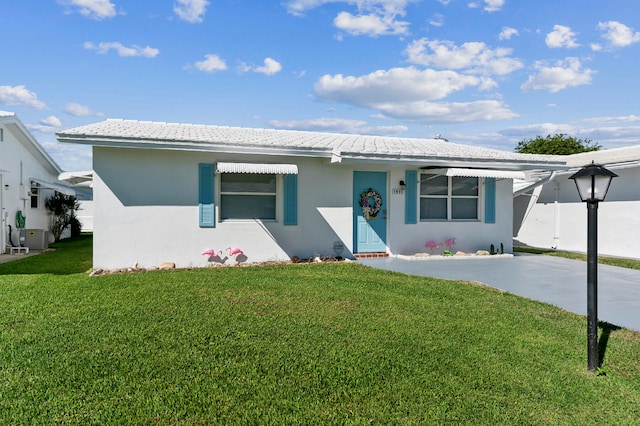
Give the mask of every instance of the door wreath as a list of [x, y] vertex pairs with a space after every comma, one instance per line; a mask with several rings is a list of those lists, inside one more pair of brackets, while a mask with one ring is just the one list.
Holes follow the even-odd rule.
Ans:
[[370, 218], [375, 219], [381, 208], [383, 204], [382, 199], [379, 193], [371, 188], [370, 188], [360, 194], [360, 204], [363, 214], [366, 219]]

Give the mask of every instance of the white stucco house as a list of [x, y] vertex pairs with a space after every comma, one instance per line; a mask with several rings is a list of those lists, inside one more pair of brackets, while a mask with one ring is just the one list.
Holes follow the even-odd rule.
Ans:
[[574, 182], [568, 178], [582, 167], [593, 162], [604, 166], [618, 175], [612, 182], [604, 202], [599, 203], [598, 226], [598, 248], [600, 254], [640, 259], [640, 145], [628, 147], [590, 152], [566, 156], [567, 170], [539, 174], [537, 182], [518, 182], [514, 187], [514, 237], [521, 243], [537, 247], [580, 252], [587, 252], [587, 209], [585, 204], [581, 202]]
[[[512, 251], [513, 197], [512, 181], [528, 170], [564, 170], [565, 161], [544, 156], [526, 155], [451, 143], [438, 139], [418, 139], [227, 127], [111, 119], [57, 133], [58, 142], [93, 145], [94, 242], [94, 267], [111, 269], [137, 266], [148, 269], [170, 261], [180, 268], [235, 261], [258, 262], [322, 256], [381, 256], [425, 252], [425, 242], [455, 238], [454, 250], [472, 252], [503, 243], [506, 252]], [[234, 256], [229, 249], [239, 248], [243, 254]]]
[[[57, 177], [61, 170], [14, 113], [0, 111], [0, 254], [5, 253], [8, 247], [24, 245], [33, 248], [40, 248], [47, 245], [45, 232], [50, 228], [49, 216], [45, 206], [45, 199], [55, 191], [71, 195], [75, 194], [73, 190], [59, 182]], [[16, 226], [16, 216], [24, 217], [26, 233], [20, 234]]]

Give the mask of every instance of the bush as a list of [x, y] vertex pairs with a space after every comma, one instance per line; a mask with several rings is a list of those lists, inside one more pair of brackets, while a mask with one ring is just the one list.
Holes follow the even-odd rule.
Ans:
[[49, 212], [51, 221], [50, 222], [50, 229], [56, 241], [59, 241], [62, 234], [67, 227], [71, 224], [72, 218], [76, 219], [73, 211], [79, 209], [79, 204], [75, 196], [66, 195], [56, 191], [52, 196], [48, 197], [45, 201], [45, 206]]

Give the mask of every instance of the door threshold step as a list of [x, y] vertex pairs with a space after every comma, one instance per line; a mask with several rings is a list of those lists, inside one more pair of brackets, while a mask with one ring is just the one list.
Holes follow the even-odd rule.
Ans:
[[355, 253], [354, 256], [356, 259], [371, 258], [378, 258], [389, 257], [389, 253], [385, 252], [372, 252], [370, 253]]

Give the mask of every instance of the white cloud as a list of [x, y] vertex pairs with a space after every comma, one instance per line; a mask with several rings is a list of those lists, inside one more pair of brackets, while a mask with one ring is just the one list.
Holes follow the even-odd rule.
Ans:
[[71, 115], [76, 116], [86, 116], [99, 115], [101, 114], [96, 114], [87, 106], [82, 105], [77, 103], [68, 103], [65, 108], [65, 112]]
[[282, 67], [280, 63], [273, 59], [268, 57], [264, 61], [264, 65], [260, 67], [256, 67], [253, 71], [267, 75], [272, 75], [277, 73], [281, 71]]
[[46, 118], [41, 119], [38, 125], [32, 125], [28, 124], [26, 125], [30, 130], [39, 132], [44, 133], [55, 133], [62, 125], [61, 121], [55, 116], [52, 115]]
[[444, 24], [444, 16], [441, 14], [434, 14], [432, 18], [428, 21], [429, 24], [436, 27], [442, 27]]
[[424, 38], [410, 43], [405, 51], [410, 62], [427, 66], [433, 66], [444, 69], [465, 69], [471, 72], [478, 72], [486, 74], [506, 75], [524, 66], [519, 60], [507, 57], [512, 53], [512, 49], [504, 48], [491, 49], [482, 42], [468, 42], [458, 46], [451, 41], [429, 40]]
[[522, 126], [516, 126], [501, 130], [499, 133], [503, 135], [520, 139], [530, 138], [537, 136], [542, 136], [558, 134], [577, 134], [577, 128], [571, 125], [566, 124], [544, 123], [537, 123], [539, 124], [534, 124]]
[[406, 68], [393, 68], [389, 70], [379, 70], [364, 76], [323, 75], [314, 86], [316, 94], [322, 98], [357, 105], [370, 107], [374, 105], [391, 102], [400, 102], [441, 99], [452, 93], [468, 87], [479, 86], [482, 82], [480, 78], [461, 74], [451, 71], [419, 70], [413, 67]]
[[285, 121], [279, 120], [272, 120], [267, 123], [274, 128], [282, 129], [312, 131], [331, 132], [336, 132], [352, 134], [396, 135], [407, 131], [408, 127], [403, 125], [389, 126], [370, 126], [365, 120], [354, 120], [335, 118], [317, 118], [317, 119]]
[[44, 125], [55, 127], [59, 127], [63, 125], [62, 124], [60, 120], [56, 117], [52, 115], [40, 121], [40, 123]]
[[144, 47], [133, 45], [128, 47], [118, 42], [99, 42], [97, 45], [91, 42], [84, 42], [83, 47], [88, 50], [94, 50], [101, 54], [105, 54], [112, 50], [116, 51], [119, 56], [124, 57], [133, 57], [137, 56], [151, 58], [156, 56], [161, 52], [157, 49], [148, 46]]
[[591, 83], [594, 71], [587, 68], [583, 70], [579, 58], [568, 57], [563, 60], [556, 62], [555, 66], [549, 66], [543, 62], [538, 62], [535, 66], [539, 73], [530, 76], [527, 81], [521, 86], [521, 90], [526, 91], [530, 91], [545, 90], [554, 93], [569, 87], [574, 87]]
[[576, 34], [572, 32], [570, 27], [565, 26], [561, 25], [554, 25], [553, 31], [547, 34], [545, 40], [547, 46], [551, 48], [575, 48], [581, 46], [575, 41]]
[[636, 115], [626, 115], [628, 116], [604, 117], [599, 117], [587, 118], [581, 121], [589, 123], [609, 123], [632, 122], [640, 122], [640, 116]]
[[441, 103], [422, 101], [391, 105], [385, 105], [379, 109], [387, 116], [400, 119], [429, 123], [457, 123], [473, 121], [484, 121], [508, 119], [518, 116], [502, 103], [494, 100], [482, 100], [484, 101]]
[[484, 0], [485, 4], [484, 10], [488, 12], [491, 12], [500, 11], [504, 5], [505, 1], [506, 0]]
[[180, 19], [190, 23], [199, 23], [203, 22], [203, 17], [206, 12], [206, 9], [209, 3], [209, 0], [177, 0], [174, 4], [173, 10]]
[[345, 32], [352, 35], [366, 35], [376, 37], [382, 35], [403, 35], [408, 33], [409, 22], [397, 20], [397, 17], [405, 16], [407, 4], [417, 0], [291, 0], [284, 5], [288, 12], [296, 16], [303, 16], [306, 11], [331, 3], [343, 3], [349, 5], [356, 5], [358, 14], [354, 14], [344, 11], [339, 12], [333, 21], [335, 26]]
[[374, 37], [381, 35], [408, 34], [408, 22], [400, 21], [396, 21], [393, 16], [380, 16], [375, 14], [361, 15], [355, 16], [347, 12], [340, 12], [334, 20], [334, 25], [338, 28], [352, 35], [368, 35]]
[[584, 129], [580, 133], [580, 137], [590, 139], [602, 144], [605, 144], [610, 147], [629, 145], [638, 145], [638, 136], [640, 133], [640, 126], [609, 126], [607, 127], [601, 127]]
[[47, 108], [44, 102], [40, 101], [37, 96], [37, 94], [26, 89], [25, 85], [20, 85], [18, 86], [0, 86], [0, 103], [11, 106], [16, 105], [24, 105], [39, 110], [43, 110]]
[[[206, 54], [204, 60], [196, 62], [193, 66], [198, 70], [203, 72], [212, 73], [216, 71], [222, 71], [227, 69], [227, 66], [224, 60], [221, 59], [218, 55], [212, 54]], [[190, 68], [191, 66], [185, 67]]]
[[56, 142], [54, 137], [51, 138], [54, 140], [39, 140], [40, 143], [44, 148], [60, 166], [64, 170], [92, 170], [92, 146], [69, 144], [64, 144]]
[[108, 0], [57, 0], [60, 5], [76, 7], [81, 15], [94, 19], [100, 20], [106, 18], [113, 18], [116, 14], [115, 5]]
[[603, 32], [602, 37], [607, 40], [611, 47], [625, 47], [640, 41], [640, 32], [636, 32], [631, 28], [617, 21], [610, 21], [606, 22], [600, 22], [596, 28]]
[[40, 124], [36, 125], [32, 125], [28, 124], [26, 125], [30, 130], [39, 132], [44, 133], [55, 133], [62, 125], [61, 121], [55, 116], [52, 115], [48, 117], [40, 120]]
[[517, 29], [509, 27], [504, 27], [498, 36], [499, 41], [500, 40], [508, 40], [515, 36], [519, 35], [519, 33]]
[[475, 120], [486, 120], [510, 118], [516, 115], [498, 101], [481, 101], [465, 103], [437, 103], [432, 101], [441, 99], [453, 93], [469, 87], [480, 87], [486, 84], [486, 80], [473, 76], [465, 75], [452, 71], [418, 70], [410, 66], [409, 68], [394, 68], [386, 71], [380, 70], [360, 77], [337, 75], [326, 75], [320, 78], [314, 86], [316, 94], [322, 99], [340, 102], [360, 107], [377, 110], [390, 117], [415, 121], [461, 122]]

